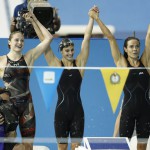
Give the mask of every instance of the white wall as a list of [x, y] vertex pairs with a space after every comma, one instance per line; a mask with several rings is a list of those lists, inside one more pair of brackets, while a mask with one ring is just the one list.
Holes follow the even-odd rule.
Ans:
[[11, 22], [10, 18], [13, 16], [14, 7], [19, 4], [23, 2], [23, 0], [0, 0], [0, 38], [8, 38], [8, 37], [10, 33], [10, 20]]

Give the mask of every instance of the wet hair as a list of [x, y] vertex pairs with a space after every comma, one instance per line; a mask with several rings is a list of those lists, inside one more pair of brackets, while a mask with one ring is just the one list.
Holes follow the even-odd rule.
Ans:
[[[138, 38], [134, 37], [127, 37], [124, 42], [124, 46], [122, 47], [127, 48], [128, 41], [133, 40], [137, 40], [139, 43], [140, 45], [140, 40]], [[124, 56], [127, 60], [128, 56], [127, 53], [124, 51]]]
[[70, 39], [66, 38], [62, 39], [62, 40], [59, 45], [60, 52], [61, 51], [62, 51], [64, 47], [73, 46], [74, 46], [74, 44]]
[[[8, 41], [12, 41], [11, 40], [14, 34], [19, 33], [23, 34], [22, 35], [24, 34], [20, 31], [15, 31], [11, 33], [8, 39]], [[8, 47], [10, 50], [10, 45], [8, 43]]]

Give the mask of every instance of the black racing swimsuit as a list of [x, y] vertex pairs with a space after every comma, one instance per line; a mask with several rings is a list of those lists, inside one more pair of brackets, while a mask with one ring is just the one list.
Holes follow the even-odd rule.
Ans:
[[7, 55], [7, 64], [4, 73], [3, 80], [6, 87], [9, 91], [11, 93], [10, 100], [11, 104], [12, 102], [12, 109], [11, 111], [13, 112], [14, 118], [16, 125], [16, 127], [12, 126], [10, 126], [7, 132], [11, 131], [12, 130], [17, 127], [18, 123], [19, 123], [21, 133], [22, 137], [34, 137], [35, 133], [35, 118], [33, 105], [32, 101], [32, 97], [29, 88], [29, 79], [30, 75], [29, 70], [23, 56], [17, 61], [11, 61]]
[[[134, 130], [135, 125], [136, 127], [137, 137], [140, 138], [148, 138], [150, 134], [150, 102], [148, 93], [149, 91], [149, 75], [143, 64], [142, 64], [140, 60], [140, 66], [136, 69], [134, 68], [130, 70], [124, 88], [124, 98], [120, 123], [120, 136], [122, 137], [126, 137], [131, 138]], [[128, 61], [128, 67], [132, 67], [129, 63]]]
[[[72, 138], [72, 141], [75, 137], [76, 142], [81, 140], [83, 136], [84, 128], [84, 113], [80, 96], [80, 90], [82, 79], [81, 75], [78, 69], [64, 69], [57, 88], [58, 96], [58, 100], [55, 112], [55, 132], [59, 143], [67, 143], [66, 139], [69, 135], [70, 133], [70, 137]], [[76, 67], [75, 61], [74, 59], [73, 66]], [[63, 62], [61, 62], [62, 64], [62, 66], [64, 66]]]

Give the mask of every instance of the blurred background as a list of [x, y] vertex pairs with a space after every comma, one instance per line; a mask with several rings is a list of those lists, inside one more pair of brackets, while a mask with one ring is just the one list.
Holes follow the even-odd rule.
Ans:
[[[104, 23], [109, 27], [111, 31], [115, 34], [116, 38], [124, 38], [130, 35], [133, 35], [134, 30], [135, 32], [137, 37], [142, 38], [144, 38], [146, 33], [147, 28], [150, 21], [150, 11], [149, 7], [150, 5], [150, 1], [148, 0], [138, 0], [140, 1], [134, 0], [117, 0], [113, 1], [107, 0], [74, 0], [61, 0], [63, 1], [55, 0], [48, 0], [48, 1], [52, 7], [56, 7], [58, 9], [58, 13], [61, 19], [61, 27], [59, 31], [62, 35], [62, 29], [64, 33], [65, 32], [68, 32], [64, 29], [65, 25], [69, 31], [68, 25], [74, 28], [71, 28], [71, 29], [73, 33], [73, 31], [79, 32], [80, 27], [81, 27], [87, 24], [88, 20], [88, 11], [93, 5], [97, 5], [100, 9], [100, 16]], [[1, 17], [0, 24], [0, 37], [8, 37], [10, 30], [10, 22], [11, 18], [13, 15], [14, 7], [19, 4], [23, 2], [25, 0], [1, 0], [0, 11], [0, 19]], [[98, 30], [94, 30], [98, 32], [100, 31]]]

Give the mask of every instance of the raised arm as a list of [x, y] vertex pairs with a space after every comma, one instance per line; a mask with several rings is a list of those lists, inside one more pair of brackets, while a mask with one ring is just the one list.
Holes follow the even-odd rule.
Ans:
[[10, 31], [11, 33], [17, 30], [16, 28], [16, 24], [14, 16], [11, 20], [10, 29]]
[[143, 54], [141, 58], [142, 61], [145, 66], [146, 67], [150, 67], [150, 26], [149, 24], [148, 29], [146, 36], [145, 43], [145, 48]]
[[[55, 56], [50, 46], [50, 43], [47, 48], [44, 52], [45, 57], [48, 64], [48, 65], [53, 66], [57, 66], [59, 62], [58, 58]], [[41, 42], [44, 40], [44, 36], [42, 32], [36, 22], [37, 19], [36, 18], [34, 14], [32, 14], [32, 17], [34, 21], [33, 20], [32, 24], [34, 27], [35, 31]], [[52, 37], [51, 33], [49, 33], [51, 36]]]
[[[83, 42], [82, 40], [81, 51], [78, 56], [76, 62], [78, 67], [79, 66], [85, 66], [88, 58], [89, 54], [90, 40], [92, 32], [94, 21], [94, 19], [90, 17], [89, 16], [89, 21], [87, 26], [85, 30], [84, 37]], [[91, 10], [95, 9], [95, 7], [94, 7], [89, 10]]]
[[35, 16], [35, 15], [30, 12], [28, 13], [24, 16], [26, 20], [27, 21], [31, 22], [31, 23], [33, 26], [36, 33], [39, 33], [36, 35], [40, 38], [41, 42], [41, 43], [37, 45], [37, 46], [26, 53], [25, 57], [26, 61], [28, 64], [28, 65], [32, 66], [34, 62], [40, 55], [46, 51], [51, 42], [53, 38], [53, 37], [47, 29], [39, 22]]
[[93, 11], [90, 11], [89, 15], [97, 22], [99, 26], [105, 37], [107, 37], [109, 41], [111, 49], [112, 56], [116, 65], [116, 66], [120, 67], [118, 66], [122, 66], [122, 61], [124, 58], [119, 49], [115, 38], [108, 28], [106, 26], [101, 20], [99, 17], [99, 14], [96, 12], [92, 10]]

